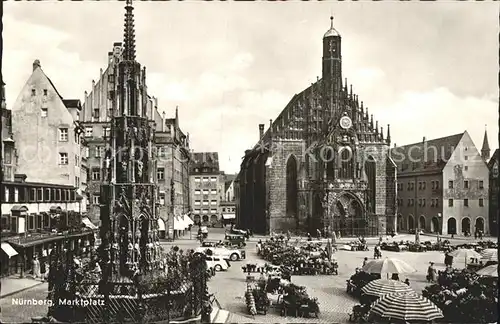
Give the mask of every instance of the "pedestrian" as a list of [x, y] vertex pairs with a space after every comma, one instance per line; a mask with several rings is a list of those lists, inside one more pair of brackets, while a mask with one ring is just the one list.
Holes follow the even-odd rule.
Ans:
[[481, 230], [479, 230], [479, 239], [482, 240], [483, 238], [483, 231]]
[[477, 229], [474, 233], [474, 239], [477, 239], [478, 234]]
[[321, 232], [318, 228], [317, 230], [317, 238], [320, 239], [321, 239]]
[[35, 255], [33, 259], [32, 265], [33, 267], [33, 275], [35, 279], [37, 278], [41, 278], [40, 267], [40, 263], [37, 256]]
[[427, 271], [427, 281], [430, 282], [435, 282], [436, 276], [436, 269], [434, 267], [434, 262], [430, 262], [430, 264]]
[[42, 281], [47, 281], [49, 276], [50, 270], [49, 264], [46, 262], [43, 263], [44, 267], [44, 271], [42, 277]]
[[363, 261], [363, 267], [367, 264], [368, 260], [368, 259], [366, 256]]

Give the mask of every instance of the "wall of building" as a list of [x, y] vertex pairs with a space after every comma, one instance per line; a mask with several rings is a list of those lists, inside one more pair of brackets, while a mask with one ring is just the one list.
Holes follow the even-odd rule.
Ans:
[[[467, 217], [470, 221], [470, 227], [471, 233], [474, 233], [476, 221], [482, 217], [484, 224], [484, 232], [489, 234], [489, 220], [488, 216], [489, 208], [488, 202], [489, 176], [489, 172], [486, 164], [481, 157], [478, 151], [467, 132], [465, 132], [458, 146], [453, 153], [443, 170], [443, 176], [441, 181], [444, 183], [443, 192], [443, 232], [447, 233], [447, 221], [452, 217], [456, 219], [458, 235], [463, 232], [462, 220]], [[451, 198], [453, 201], [453, 206], [448, 206]], [[453, 188], [450, 188], [449, 181], [453, 181]], [[468, 207], [463, 203], [466, 198], [468, 201]], [[468, 188], [465, 187], [465, 181], [468, 181]], [[483, 202], [483, 206], [480, 206], [480, 198]], [[482, 180], [482, 189], [480, 184]]]
[[[287, 197], [286, 185], [287, 177], [286, 173], [288, 160], [292, 154], [296, 159], [298, 169], [303, 162], [304, 142], [301, 140], [289, 141], [279, 141], [275, 146], [282, 148], [276, 151], [272, 158], [272, 162], [270, 166], [266, 167], [266, 173], [267, 187], [269, 191], [270, 232], [275, 231], [293, 231], [297, 230], [299, 220], [296, 218], [291, 218], [286, 215]], [[304, 179], [298, 179], [299, 183]], [[299, 169], [296, 173], [299, 174]]]
[[[427, 232], [434, 232], [439, 229], [432, 228], [432, 218], [437, 216], [443, 212], [443, 201], [442, 194], [443, 186], [441, 170], [432, 173], [412, 174], [399, 173], [397, 178], [399, 187], [398, 194], [399, 203], [398, 206], [398, 220], [399, 222], [398, 231], [407, 231], [419, 228]], [[425, 219], [425, 226], [418, 223], [421, 216]]]
[[[80, 175], [79, 161], [75, 158], [80, 155], [80, 145], [75, 138], [75, 125], [73, 117], [64, 104], [60, 95], [37, 63], [34, 67], [34, 71], [21, 91], [12, 108], [12, 129], [17, 151], [17, 172], [27, 175], [32, 181], [56, 184], [71, 185], [76, 186], [75, 177]], [[60, 129], [67, 129], [67, 140], [60, 140]], [[67, 164], [61, 164], [60, 153], [67, 153]]]
[[1, 181], [14, 181], [14, 175], [16, 172], [17, 159], [17, 155], [13, 139], [12, 130], [12, 121], [11, 110], [5, 109], [7, 108], [2, 108], [1, 115], [1, 127], [2, 125], [1, 134], [1, 155], [2, 159], [1, 162], [2, 177]]
[[235, 183], [233, 180], [225, 192], [224, 199], [226, 201], [234, 201], [235, 199], [235, 192], [234, 194]]
[[498, 224], [500, 216], [499, 215], [500, 186], [498, 177], [499, 175], [499, 154], [498, 149], [493, 156], [492, 160], [489, 161], [490, 176], [489, 179], [489, 206], [490, 204], [489, 213], [490, 234], [498, 236]]
[[220, 221], [221, 217], [221, 212], [220, 205], [223, 195], [223, 190], [221, 189], [224, 185], [223, 179], [219, 173], [213, 173], [209, 172], [190, 176], [190, 195], [191, 209], [196, 220], [199, 216], [202, 222], [209, 222], [214, 223]]

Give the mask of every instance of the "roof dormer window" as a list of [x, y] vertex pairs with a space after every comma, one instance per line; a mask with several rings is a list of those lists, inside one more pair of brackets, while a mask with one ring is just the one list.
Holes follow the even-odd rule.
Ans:
[[32, 89], [31, 92], [31, 96], [36, 96], [36, 89]]
[[46, 96], [48, 95], [48, 90], [46, 89], [43, 90], [43, 95]]

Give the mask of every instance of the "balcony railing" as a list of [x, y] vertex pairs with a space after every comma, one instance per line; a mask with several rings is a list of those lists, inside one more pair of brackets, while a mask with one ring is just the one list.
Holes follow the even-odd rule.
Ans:
[[36, 232], [25, 234], [9, 234], [5, 235], [2, 232], [2, 238], [6, 237], [8, 242], [20, 245], [26, 244], [37, 241], [41, 240], [50, 239], [61, 237], [75, 236], [82, 234], [88, 234], [93, 233], [91, 229], [84, 227], [80, 228], [76, 228], [68, 230], [58, 232], [46, 231]]

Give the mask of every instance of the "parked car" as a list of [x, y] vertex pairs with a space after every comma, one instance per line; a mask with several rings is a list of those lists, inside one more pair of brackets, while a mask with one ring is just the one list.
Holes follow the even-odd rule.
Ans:
[[232, 246], [236, 246], [241, 247], [246, 246], [245, 240], [245, 236], [244, 236], [240, 234], [226, 234], [224, 240], [224, 245]]
[[199, 247], [195, 249], [195, 253], [204, 253], [208, 250], [212, 251], [212, 255], [219, 255], [232, 261], [236, 261], [241, 260], [246, 258], [246, 255], [245, 250], [235, 249], [237, 248], [223, 247]]
[[385, 243], [382, 243], [380, 247], [382, 251], [383, 250], [396, 252], [400, 252], [401, 250], [401, 248], [398, 243], [394, 242], [390, 243], [389, 244], [384, 242]]
[[247, 240], [250, 236], [250, 232], [247, 230], [238, 229], [234, 228], [231, 228], [229, 232], [229, 234], [236, 234], [243, 235]]
[[201, 247], [207, 247], [205, 248], [212, 247], [218, 247], [223, 246], [223, 242], [222, 244], [218, 241], [203, 241], [201, 245]]
[[230, 266], [231, 266], [228, 260], [223, 257], [224, 256], [217, 255], [214, 255], [210, 256], [206, 256], [207, 268], [212, 268], [216, 271], [218, 272], [223, 271], [227, 271]]

